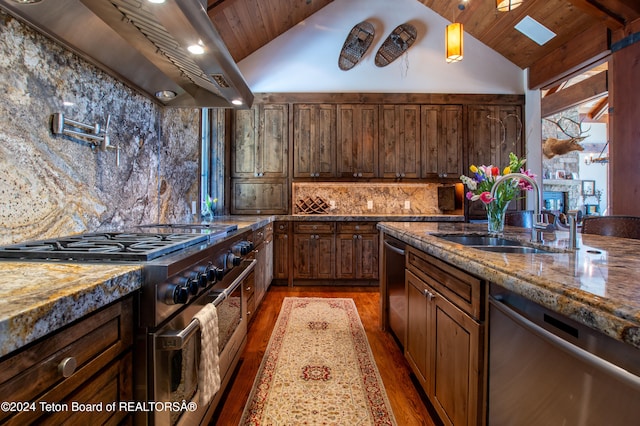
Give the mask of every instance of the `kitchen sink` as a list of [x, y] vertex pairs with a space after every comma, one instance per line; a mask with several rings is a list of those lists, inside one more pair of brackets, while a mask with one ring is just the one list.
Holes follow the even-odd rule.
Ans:
[[436, 235], [434, 236], [445, 240], [463, 245], [472, 248], [480, 250], [501, 253], [526, 254], [552, 254], [557, 252], [544, 248], [531, 246], [521, 241], [507, 238], [484, 235]]
[[520, 246], [524, 245], [520, 241], [503, 238], [484, 235], [434, 235], [440, 238], [452, 242], [458, 243], [467, 246]]

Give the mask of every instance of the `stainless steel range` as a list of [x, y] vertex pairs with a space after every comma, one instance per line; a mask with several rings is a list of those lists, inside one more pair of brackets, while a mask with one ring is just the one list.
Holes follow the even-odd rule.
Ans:
[[[152, 224], [129, 232], [95, 233], [16, 244], [0, 248], [0, 258], [33, 260], [87, 262], [92, 263], [113, 262], [142, 263], [144, 281], [137, 297], [137, 310], [136, 337], [134, 345], [134, 394], [137, 401], [167, 403], [166, 407], [185, 406], [184, 402], [193, 402], [187, 410], [162, 409], [136, 413], [135, 423], [156, 425], [197, 424], [209, 420], [235, 366], [246, 339], [246, 301], [243, 295], [243, 289], [253, 285], [253, 270], [256, 262], [253, 258], [252, 231], [238, 233], [235, 225]], [[201, 354], [200, 325], [194, 316], [209, 303], [215, 304], [218, 315], [219, 363], [222, 388], [207, 404], [200, 402], [198, 367]]]

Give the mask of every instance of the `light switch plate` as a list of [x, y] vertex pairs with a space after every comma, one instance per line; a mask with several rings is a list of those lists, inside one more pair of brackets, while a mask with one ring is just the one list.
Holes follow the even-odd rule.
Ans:
[[410, 202], [409, 200], [405, 200], [404, 203], [404, 209], [408, 210], [408, 209], [412, 208], [410, 206]]
[[373, 210], [373, 202], [372, 200], [368, 200], [367, 203], [367, 209], [371, 210], [372, 208]]

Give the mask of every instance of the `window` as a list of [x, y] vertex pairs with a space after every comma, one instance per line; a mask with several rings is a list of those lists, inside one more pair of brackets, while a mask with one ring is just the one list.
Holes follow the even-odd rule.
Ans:
[[200, 212], [203, 211], [204, 203], [208, 196], [212, 199], [217, 199], [214, 212], [217, 215], [224, 214], [224, 123], [225, 111], [212, 108], [203, 108], [201, 111], [201, 142], [200, 185]]

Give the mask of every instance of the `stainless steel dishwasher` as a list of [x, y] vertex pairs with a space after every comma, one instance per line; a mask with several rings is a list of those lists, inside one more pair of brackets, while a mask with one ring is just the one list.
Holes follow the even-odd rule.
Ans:
[[385, 234], [384, 241], [384, 254], [386, 293], [388, 312], [388, 321], [390, 329], [395, 336], [402, 347], [404, 347], [407, 309], [406, 308], [405, 279], [405, 252], [406, 244], [399, 240]]
[[490, 289], [489, 308], [489, 371], [488, 426], [546, 425], [592, 426], [640, 424], [637, 405], [640, 401], [640, 350], [616, 340], [554, 312], [503, 288], [492, 284]]

